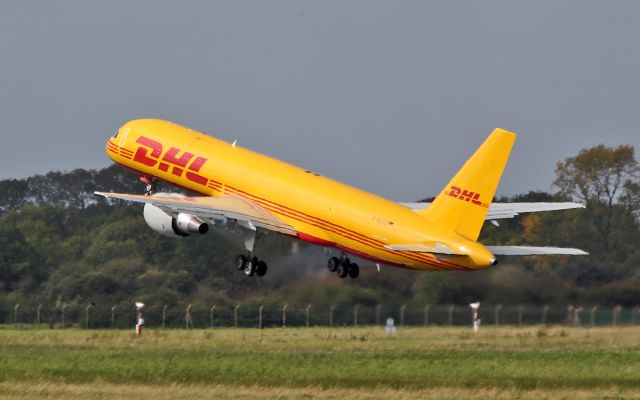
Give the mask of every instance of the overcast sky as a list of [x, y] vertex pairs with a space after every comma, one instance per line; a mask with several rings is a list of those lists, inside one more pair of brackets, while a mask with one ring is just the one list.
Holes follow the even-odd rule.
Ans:
[[52, 170], [105, 167], [111, 163], [104, 152], [105, 141], [127, 120], [145, 117], [168, 119], [301, 166], [396, 200], [411, 200], [437, 193], [494, 127], [503, 127], [519, 134], [498, 193], [511, 195], [534, 189], [550, 190], [556, 162], [587, 146], [631, 144], [640, 150], [640, 1], [384, 1], [77, 1], [3, 1], [0, 14], [0, 178], [19, 178]]

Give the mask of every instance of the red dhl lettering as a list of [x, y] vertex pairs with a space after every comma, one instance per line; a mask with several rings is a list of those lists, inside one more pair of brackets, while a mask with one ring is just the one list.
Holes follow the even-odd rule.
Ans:
[[[157, 169], [163, 172], [168, 172], [171, 166], [171, 174], [181, 177], [186, 169], [187, 171], [185, 175], [188, 180], [201, 185], [206, 186], [209, 180], [198, 173], [202, 167], [207, 161], [207, 159], [179, 149], [171, 146], [163, 155], [163, 146], [160, 142], [141, 136], [135, 141], [140, 145], [136, 151], [133, 160], [149, 167], [154, 167], [158, 164]], [[190, 165], [188, 163], [193, 160]]]
[[479, 200], [480, 196], [480, 193], [471, 192], [465, 189], [462, 189], [456, 186], [451, 186], [449, 191], [444, 193], [451, 197], [456, 198], [462, 201], [471, 202], [471, 203], [485, 207], [488, 207]]

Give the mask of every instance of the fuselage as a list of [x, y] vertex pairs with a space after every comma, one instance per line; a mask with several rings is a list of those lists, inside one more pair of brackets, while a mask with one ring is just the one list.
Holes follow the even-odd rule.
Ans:
[[[296, 229], [298, 239], [339, 249], [377, 262], [414, 269], [443, 270], [468, 270], [488, 267], [493, 257], [484, 246], [441, 227], [402, 205], [384, 198], [275, 159], [214, 138], [203, 133], [167, 121], [147, 119], [131, 121], [120, 128], [117, 134], [108, 141], [105, 151], [113, 161], [147, 176], [153, 177], [207, 196], [236, 196], [252, 201]], [[384, 245], [411, 244], [442, 241], [467, 250], [468, 256], [436, 256], [432, 254], [389, 250]]]

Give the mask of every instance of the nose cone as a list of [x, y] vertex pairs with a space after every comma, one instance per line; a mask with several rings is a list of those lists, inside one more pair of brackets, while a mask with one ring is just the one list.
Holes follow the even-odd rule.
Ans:
[[131, 150], [126, 148], [124, 144], [126, 140], [127, 135], [130, 129], [128, 125], [131, 123], [127, 123], [119, 128], [107, 141], [105, 149], [107, 154], [113, 161], [117, 162], [119, 156], [130, 159], [133, 154]]
[[115, 161], [115, 157], [119, 154], [118, 149], [119, 151], [119, 147], [117, 144], [116, 140], [112, 137], [110, 138], [109, 138], [106, 144], [105, 150], [107, 155], [113, 160]]

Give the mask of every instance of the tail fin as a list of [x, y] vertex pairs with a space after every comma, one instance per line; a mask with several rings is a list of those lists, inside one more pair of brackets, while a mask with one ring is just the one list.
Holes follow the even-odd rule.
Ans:
[[497, 128], [492, 133], [464, 165], [431, 204], [428, 208], [417, 212], [426, 218], [471, 240], [477, 240], [507, 161], [516, 137], [514, 133]]

